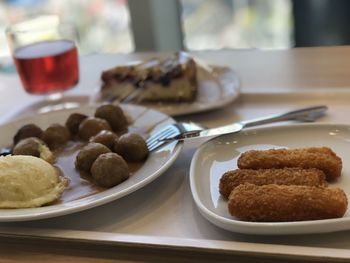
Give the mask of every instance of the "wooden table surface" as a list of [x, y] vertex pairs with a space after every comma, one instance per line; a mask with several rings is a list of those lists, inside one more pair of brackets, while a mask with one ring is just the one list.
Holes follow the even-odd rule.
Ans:
[[[242, 93], [257, 92], [296, 92], [308, 89], [331, 89], [336, 90], [350, 87], [350, 47], [344, 46], [343, 47], [311, 48], [304, 48], [288, 50], [269, 51], [251, 50], [231, 50], [200, 52], [199, 56], [208, 61], [232, 66], [240, 76], [242, 83]], [[115, 247], [101, 244], [95, 245], [80, 243], [61, 242], [45, 240], [19, 239], [12, 237], [2, 237], [0, 241], [0, 262], [20, 262], [24, 261], [33, 262], [128, 262], [142, 261], [163, 262], [207, 262], [211, 261], [264, 262], [279, 262], [278, 258], [267, 258], [245, 255], [232, 255], [228, 254], [214, 255], [209, 252], [197, 251], [197, 252], [169, 250], [162, 252], [146, 247], [133, 248], [127, 247]]]

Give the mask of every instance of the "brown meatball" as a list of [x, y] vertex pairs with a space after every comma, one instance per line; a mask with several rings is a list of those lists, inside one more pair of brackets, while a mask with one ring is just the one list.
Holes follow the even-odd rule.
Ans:
[[101, 155], [96, 159], [91, 168], [91, 174], [96, 183], [101, 186], [106, 187], [111, 187], [116, 185], [126, 180], [129, 176], [129, 172], [128, 165], [122, 157], [115, 153], [106, 153]]
[[96, 117], [104, 119], [108, 122], [114, 131], [117, 132], [126, 131], [127, 129], [127, 121], [126, 117], [123, 112], [123, 111], [119, 106], [110, 104], [106, 104], [101, 106], [96, 109], [95, 116]]
[[78, 134], [81, 139], [87, 141], [92, 137], [99, 133], [100, 131], [105, 130], [111, 130], [111, 128], [107, 121], [103, 119], [99, 118], [90, 117], [83, 120], [79, 126], [79, 129]]
[[48, 145], [50, 149], [56, 149], [61, 146], [68, 142], [70, 138], [70, 134], [67, 128], [64, 126], [60, 124], [52, 124], [44, 131], [41, 137], [42, 140]]
[[81, 171], [89, 172], [93, 163], [98, 157], [99, 155], [110, 152], [110, 150], [105, 146], [99, 143], [90, 143], [84, 147], [78, 154], [76, 158], [75, 165], [76, 169], [80, 170]]
[[54, 154], [52, 153], [43, 141], [37, 138], [33, 137], [29, 137], [22, 140], [14, 147], [12, 151], [14, 155], [29, 155], [33, 156], [38, 157], [50, 163], [54, 162], [56, 158]]
[[35, 137], [40, 138], [43, 132], [43, 131], [41, 128], [34, 124], [28, 124], [23, 126], [17, 131], [17, 132], [14, 137], [13, 140], [14, 145], [16, 145], [20, 140], [31, 137]]
[[65, 124], [65, 125], [72, 135], [73, 135], [77, 134], [79, 130], [79, 126], [83, 120], [84, 120], [89, 116], [83, 115], [85, 114], [76, 113], [72, 113], [68, 118]]
[[102, 130], [96, 135], [92, 137], [91, 137], [89, 141], [92, 142], [100, 143], [104, 145], [110, 149], [112, 149], [114, 144], [114, 141], [118, 139], [119, 138], [118, 135], [117, 135], [111, 131], [106, 130]]
[[133, 133], [128, 133], [123, 135], [116, 141], [115, 142], [113, 150], [117, 153], [121, 155], [125, 160], [135, 162], [142, 161], [148, 156], [149, 152], [148, 148], [145, 141], [144, 140], [140, 135]]
[[40, 144], [44, 144], [43, 143], [40, 139], [33, 137], [28, 137], [30, 138], [26, 138], [20, 141], [16, 145], [13, 149], [13, 155], [29, 155], [37, 157], [40, 157]]

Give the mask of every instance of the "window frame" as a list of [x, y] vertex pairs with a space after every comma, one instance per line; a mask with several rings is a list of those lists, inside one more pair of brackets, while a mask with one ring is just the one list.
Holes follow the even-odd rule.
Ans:
[[130, 13], [131, 27], [134, 43], [135, 51], [154, 51], [159, 52], [184, 50], [184, 41], [181, 19], [181, 3], [177, 0], [128, 0], [128, 5]]

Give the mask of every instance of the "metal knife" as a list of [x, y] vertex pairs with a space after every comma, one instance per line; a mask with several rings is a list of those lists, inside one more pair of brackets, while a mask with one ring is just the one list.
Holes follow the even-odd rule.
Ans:
[[244, 128], [277, 122], [285, 121], [290, 120], [295, 120], [307, 122], [313, 122], [318, 118], [324, 115], [328, 108], [326, 105], [320, 105], [322, 106], [317, 106], [299, 109], [280, 114], [259, 118], [251, 120], [238, 122], [231, 124], [215, 128], [213, 128], [197, 131], [184, 132], [180, 134], [175, 136], [162, 139], [159, 141], [164, 141], [168, 142], [176, 140], [184, 140], [192, 138], [200, 137], [200, 138], [204, 137], [215, 136], [226, 134], [239, 132]]

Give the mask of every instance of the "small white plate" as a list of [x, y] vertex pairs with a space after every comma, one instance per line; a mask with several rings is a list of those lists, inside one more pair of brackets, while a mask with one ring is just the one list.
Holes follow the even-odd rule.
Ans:
[[[160, 111], [171, 116], [177, 116], [202, 112], [220, 108], [225, 106], [237, 99], [240, 93], [240, 85], [238, 75], [230, 68], [221, 66], [209, 65], [197, 58], [195, 58], [197, 65], [197, 75], [199, 84], [197, 97], [194, 102], [170, 103], [163, 102], [157, 103], [141, 103], [141, 105]], [[157, 57], [161, 59], [170, 55], [167, 53], [145, 53], [140, 56], [140, 60], [135, 61], [131, 61], [126, 65], [131, 65], [141, 63], [142, 61]], [[105, 66], [104, 70], [116, 66], [114, 61], [111, 64], [110, 58], [104, 56], [103, 61]], [[96, 90], [92, 100], [96, 102], [100, 102], [100, 95], [99, 97], [100, 86]]]
[[250, 129], [237, 134], [231, 134], [217, 137], [203, 144], [196, 152], [191, 162], [190, 179], [191, 189], [193, 198], [201, 213], [204, 217], [217, 226], [230, 231], [249, 234], [270, 235], [295, 234], [324, 233], [350, 229], [350, 211], [347, 211], [343, 218], [336, 219], [318, 220], [294, 222], [280, 222], [274, 223], [240, 221], [229, 214], [227, 206], [227, 201], [220, 196], [219, 189], [219, 181], [223, 173], [229, 170], [237, 169], [237, 160], [241, 153], [252, 149], [291, 148], [298, 148], [316, 146], [326, 146], [331, 148], [336, 154], [342, 158], [343, 164], [342, 176], [337, 182], [329, 185], [342, 188], [346, 193], [349, 198], [350, 196], [350, 126], [344, 125], [316, 124], [300, 124], [296, 125], [280, 126], [256, 129]]
[[[181, 150], [183, 144], [174, 142], [151, 153], [141, 168], [134, 173], [129, 179], [114, 187], [92, 195], [68, 202], [36, 208], [20, 209], [0, 209], [0, 222], [35, 220], [64, 215], [84, 210], [107, 203], [127, 195], [141, 188], [154, 180], [167, 170], [170, 165], [175, 161]], [[9, 123], [0, 126], [0, 147], [7, 147], [11, 145], [12, 139], [17, 130], [22, 126], [29, 123], [34, 123], [44, 128], [53, 123], [59, 123], [64, 124], [69, 115], [74, 112], [78, 112], [92, 116], [95, 110], [94, 106], [86, 106], [78, 109], [74, 109], [50, 112], [45, 114], [37, 115], [31, 118], [25, 118]], [[155, 131], [164, 125], [175, 122], [174, 120], [165, 114], [146, 108], [140, 106], [122, 105], [124, 112], [134, 121], [133, 126], [144, 128], [146, 130]]]

